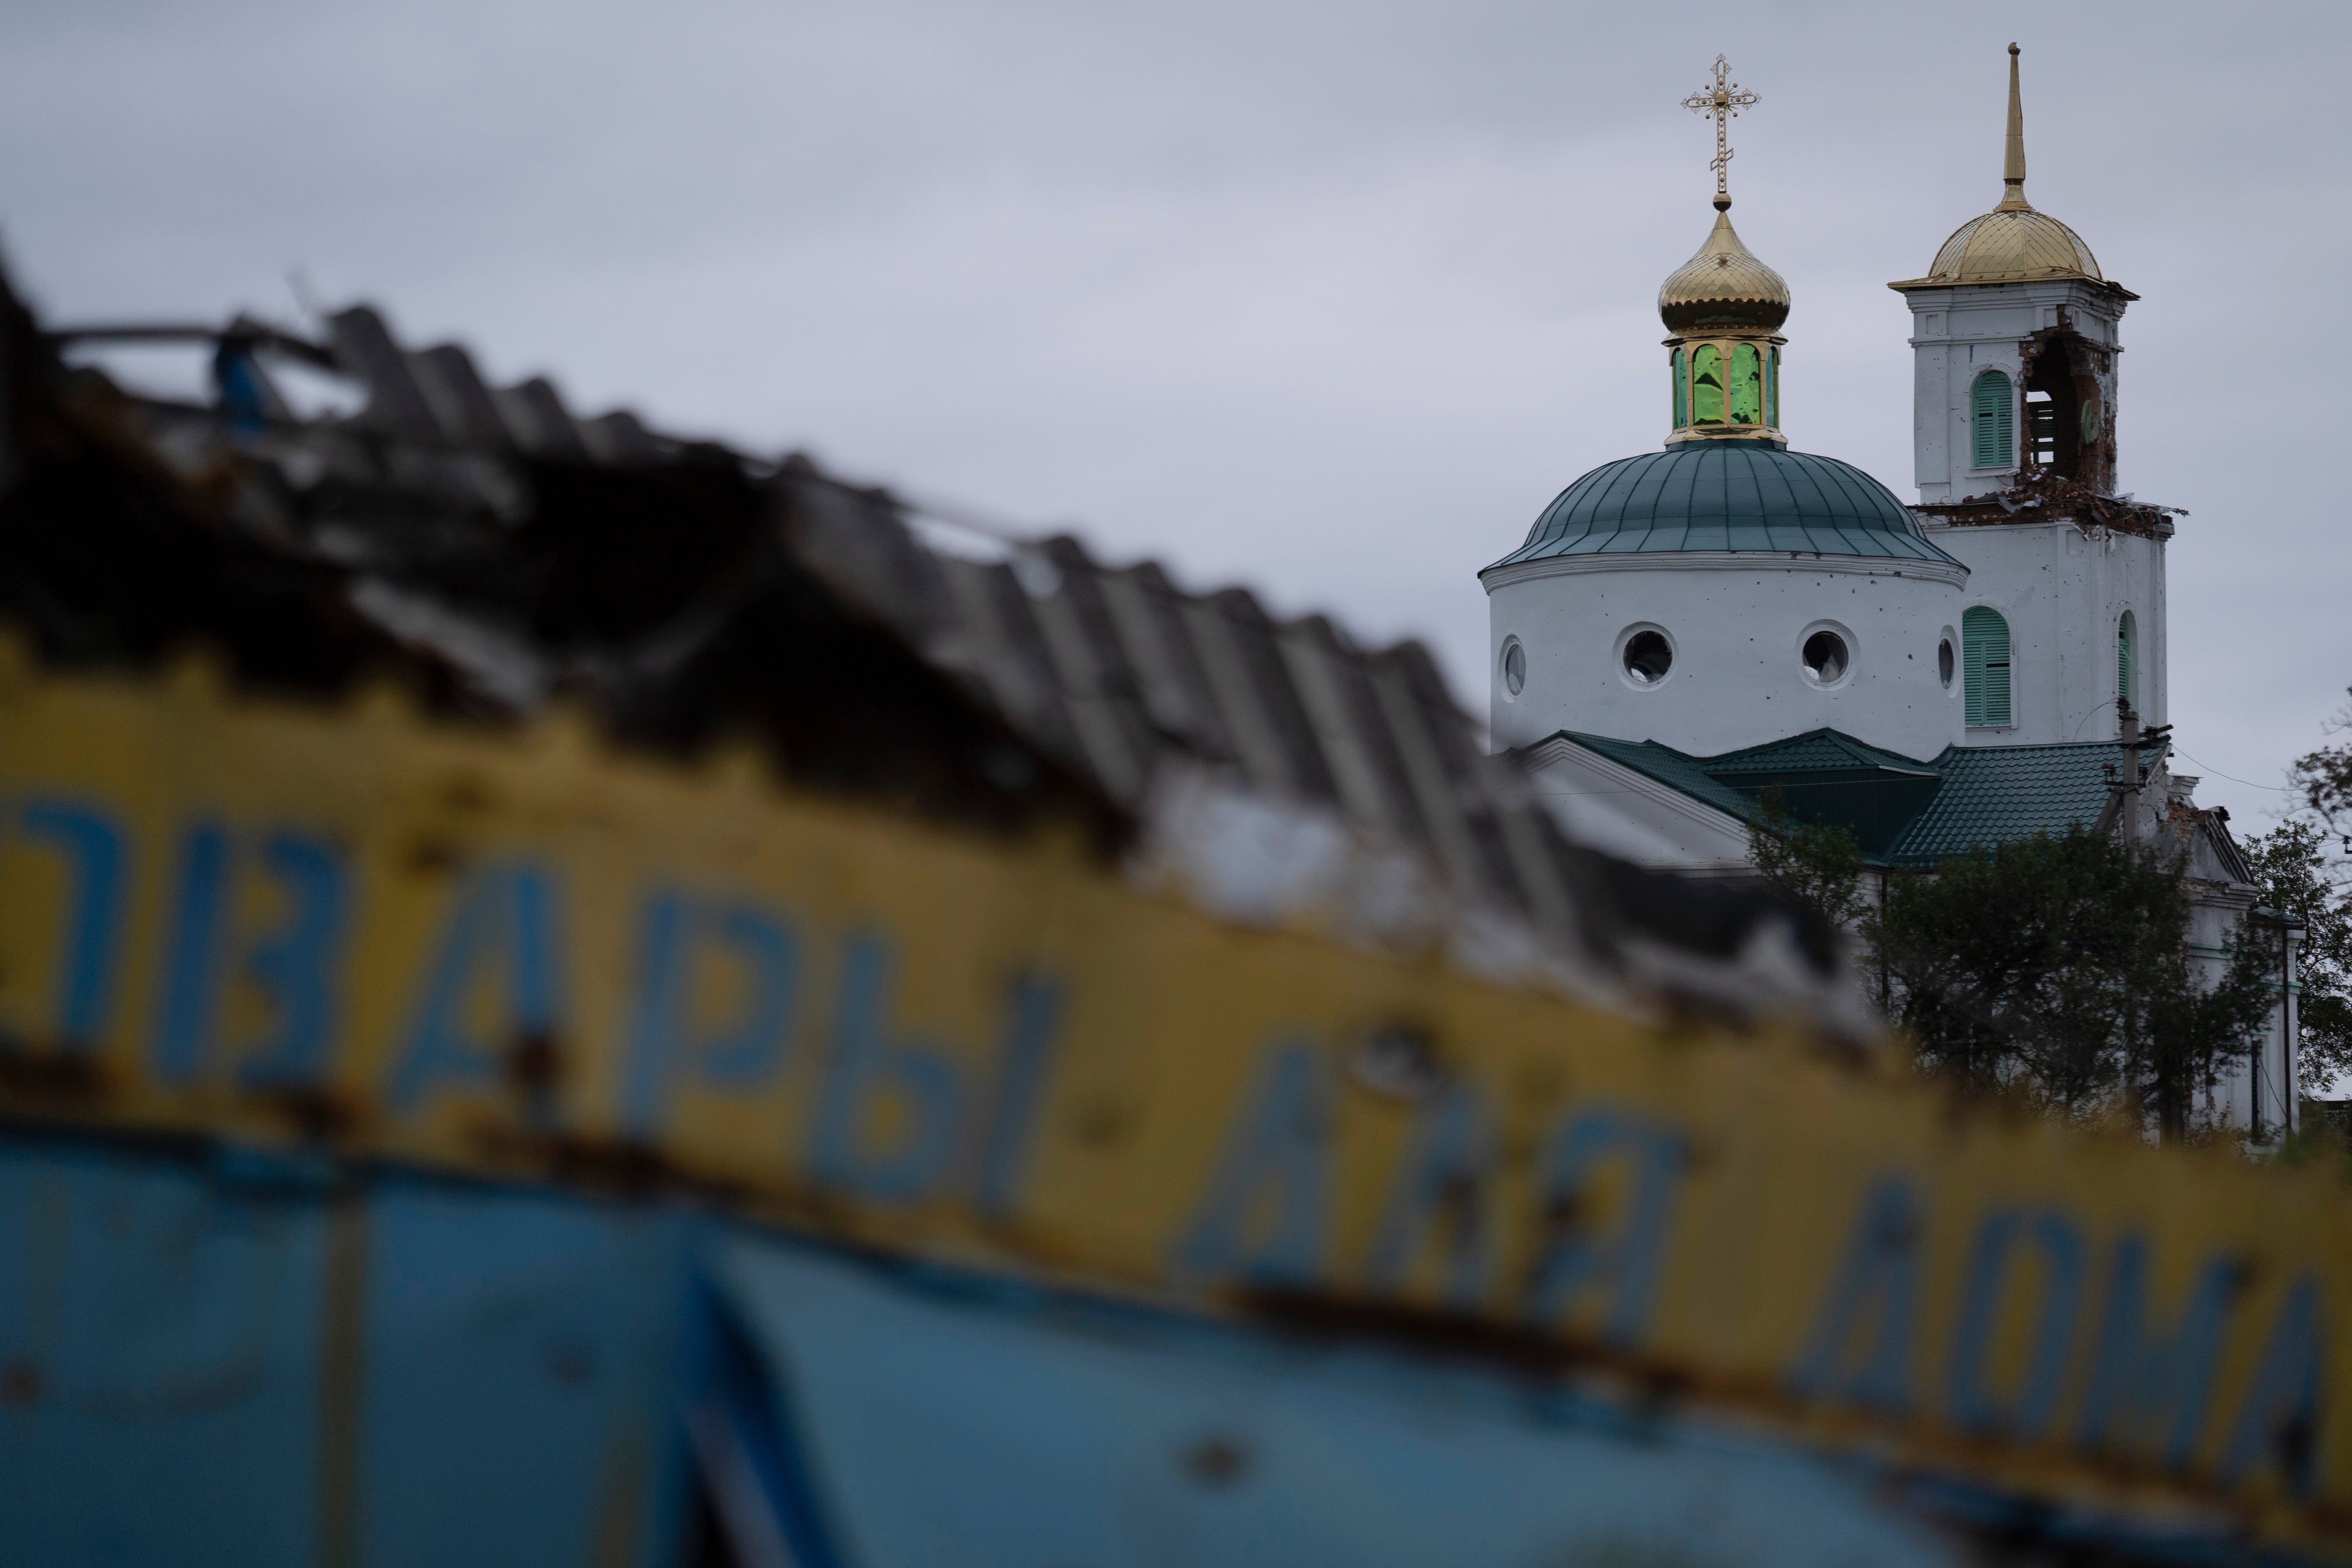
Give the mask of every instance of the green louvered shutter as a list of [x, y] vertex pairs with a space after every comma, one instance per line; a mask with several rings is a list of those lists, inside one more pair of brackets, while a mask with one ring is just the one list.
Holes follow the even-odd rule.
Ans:
[[2120, 616], [2117, 625], [2117, 696], [2137, 707], [2134, 690], [2136, 640], [2136, 626], [2133, 614], [2127, 610]]
[[1979, 469], [2006, 468], [2013, 465], [2014, 424], [2011, 381], [2000, 371], [1986, 371], [1973, 383], [1973, 466]]
[[2010, 630], [2004, 617], [1988, 606], [1972, 606], [1964, 613], [1962, 626], [1965, 723], [1970, 727], [2006, 726], [2011, 722]]

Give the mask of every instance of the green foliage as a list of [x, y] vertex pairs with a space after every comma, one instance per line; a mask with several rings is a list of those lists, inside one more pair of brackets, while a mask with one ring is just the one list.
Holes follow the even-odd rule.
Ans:
[[[2332, 826], [2341, 828], [2352, 823], [2352, 740], [2344, 740], [2304, 756], [2294, 764], [2291, 776], [2304, 792], [2307, 805]], [[2352, 731], [2352, 708], [2348, 708], [2327, 727], [2338, 733]]]
[[2269, 834], [2251, 837], [2242, 846], [2265, 905], [2305, 924], [2297, 967], [2300, 984], [2298, 1059], [2299, 1077], [2307, 1090], [2315, 1091], [2352, 1073], [2352, 897], [2331, 881], [2327, 847], [2330, 835], [2310, 822], [2290, 820]]
[[1970, 1086], [2018, 1089], [2052, 1110], [2084, 1116], [2122, 1098], [2174, 1139], [2187, 1135], [2196, 1099], [2247, 1046], [2272, 1003], [2269, 958], [2256, 942], [2236, 947], [2217, 983], [2200, 985], [2186, 952], [2192, 896], [2173, 858], [2076, 827], [2061, 836], [2035, 836], [1948, 860], [1933, 877], [1905, 877], [1890, 888], [1874, 935], [1890, 979], [1890, 1013], [1916, 1040], [1923, 1060]]
[[2248, 1047], [2273, 1004], [2274, 952], [2257, 937], [2231, 948], [2218, 981], [2201, 982], [2187, 952], [2193, 899], [2176, 857], [2075, 827], [2062, 836], [2036, 836], [1951, 858], [1931, 873], [1893, 872], [1876, 910], [1864, 894], [1864, 864], [1850, 833], [1794, 821], [1768, 795], [1772, 827], [1750, 834], [1757, 867], [1768, 880], [1853, 931], [1875, 955], [1882, 1007], [1915, 1041], [1922, 1064], [1971, 1088], [2017, 1094], [2053, 1112], [2087, 1119], [2118, 1104], [2134, 1110], [2170, 1139], [2189, 1136], [2198, 1099]]

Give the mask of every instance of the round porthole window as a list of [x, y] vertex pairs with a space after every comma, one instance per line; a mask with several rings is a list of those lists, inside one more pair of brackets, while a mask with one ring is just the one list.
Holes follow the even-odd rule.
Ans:
[[1821, 630], [1813, 633], [1806, 639], [1801, 651], [1802, 663], [1808, 677], [1817, 685], [1827, 686], [1834, 685], [1844, 677], [1850, 665], [1850, 651], [1844, 639], [1833, 631]]
[[1937, 666], [1940, 682], [1944, 688], [1949, 689], [1954, 679], [1956, 664], [1954, 649], [1950, 640], [1947, 638], [1939, 641], [1937, 657]]
[[1663, 680], [1671, 668], [1674, 658], [1673, 648], [1660, 631], [1645, 629], [1636, 633], [1625, 642], [1622, 654], [1623, 668], [1628, 678], [1637, 685], [1649, 686]]
[[1514, 699], [1523, 692], [1527, 675], [1527, 660], [1523, 644], [1516, 637], [1507, 640], [1502, 658], [1501, 669], [1503, 681], [1507, 693]]

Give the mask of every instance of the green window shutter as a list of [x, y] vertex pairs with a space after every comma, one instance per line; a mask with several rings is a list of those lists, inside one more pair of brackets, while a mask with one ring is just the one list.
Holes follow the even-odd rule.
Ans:
[[1719, 423], [1723, 420], [1724, 402], [1721, 371], [1721, 353], [1714, 344], [1703, 344], [1696, 349], [1693, 358], [1693, 416], [1696, 423]]
[[1755, 345], [1741, 342], [1734, 347], [1731, 360], [1730, 423], [1743, 425], [1757, 425], [1763, 421], [1763, 383], [1761, 361]]
[[1685, 357], [1683, 350], [1677, 348], [1673, 352], [1672, 360], [1673, 390], [1672, 396], [1674, 426], [1679, 430], [1688, 425], [1688, 395]]
[[1970, 727], [2004, 726], [2012, 722], [2010, 631], [2005, 619], [1995, 610], [1982, 605], [1968, 608], [1962, 621], [1965, 723]]
[[2137, 707], [2134, 692], [2136, 640], [2136, 626], [2133, 614], [2127, 610], [2120, 616], [2117, 625], [2117, 696]]
[[1979, 469], [2006, 468], [2014, 465], [2014, 418], [2011, 380], [2000, 371], [1990, 370], [1978, 376], [1972, 387], [1973, 433], [1973, 466]]

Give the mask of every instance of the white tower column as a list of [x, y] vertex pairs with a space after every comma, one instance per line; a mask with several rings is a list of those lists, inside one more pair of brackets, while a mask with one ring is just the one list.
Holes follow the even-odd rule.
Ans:
[[2067, 226], [2027, 202], [2018, 48], [2011, 45], [2003, 197], [1995, 208], [1962, 226], [1941, 246], [1927, 276], [1895, 282], [1913, 316], [1916, 483], [1929, 537], [1969, 567], [1962, 628], [1967, 672], [1966, 739], [1971, 744], [2046, 743], [2105, 739], [2116, 733], [2116, 699], [2126, 696], [2147, 724], [2165, 722], [2168, 704], [2164, 547], [2173, 530], [2166, 512], [2116, 499], [2119, 321], [2135, 294], [2105, 278], [2087, 245]]

